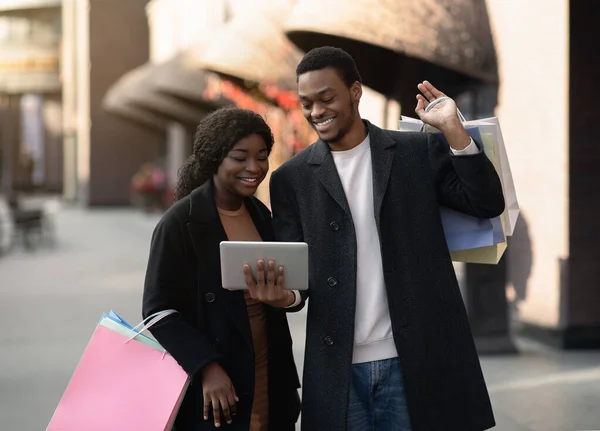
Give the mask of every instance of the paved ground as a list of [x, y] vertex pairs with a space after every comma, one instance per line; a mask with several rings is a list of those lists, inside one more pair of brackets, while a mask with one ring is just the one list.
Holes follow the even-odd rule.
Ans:
[[[140, 299], [150, 234], [158, 218], [126, 210], [85, 211], [74, 209], [62, 209], [57, 218], [58, 242], [54, 248], [41, 249], [32, 254], [16, 250], [7, 256], [0, 256], [0, 431], [39, 431], [45, 428], [102, 311], [114, 308], [131, 321], [137, 321], [140, 314]], [[600, 430], [600, 352], [558, 352], [521, 342], [522, 354], [514, 357], [481, 358], [498, 422], [497, 431], [551, 431]], [[298, 365], [302, 366], [304, 321], [305, 313], [290, 316]]]

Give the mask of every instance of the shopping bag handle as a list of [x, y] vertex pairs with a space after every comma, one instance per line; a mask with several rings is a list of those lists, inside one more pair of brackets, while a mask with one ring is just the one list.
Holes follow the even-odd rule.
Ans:
[[[450, 99], [450, 97], [446, 96], [439, 98], [430, 103], [425, 109], [425, 112], [428, 112], [435, 106], [439, 103], [446, 100]], [[465, 123], [466, 119], [465, 118], [457, 106], [457, 115], [461, 123]], [[425, 127], [425, 123], [423, 123], [420, 131], [423, 132]]]
[[178, 313], [178, 311], [174, 309], [169, 309], [157, 312], [150, 315], [143, 320], [137, 325], [132, 330], [136, 333], [125, 342], [128, 342], [134, 339], [143, 332], [149, 329], [157, 323], [166, 317], [173, 314]]

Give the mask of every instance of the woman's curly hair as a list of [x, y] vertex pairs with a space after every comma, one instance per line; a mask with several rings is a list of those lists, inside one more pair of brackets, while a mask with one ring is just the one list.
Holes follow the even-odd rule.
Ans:
[[221, 163], [237, 142], [250, 135], [256, 134], [262, 137], [267, 145], [268, 153], [270, 154], [274, 141], [271, 129], [260, 115], [250, 110], [232, 107], [228, 107], [214, 111], [201, 120], [195, 133], [192, 154], [181, 167], [178, 171], [178, 178], [175, 190], [175, 200], [179, 200], [189, 194], [196, 188], [202, 185], [216, 173]]

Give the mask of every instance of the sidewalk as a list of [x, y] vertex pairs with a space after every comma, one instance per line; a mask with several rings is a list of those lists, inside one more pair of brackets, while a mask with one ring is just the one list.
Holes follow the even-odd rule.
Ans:
[[[139, 320], [142, 287], [151, 232], [159, 217], [128, 210], [100, 210], [88, 211], [64, 207], [57, 215], [57, 243], [55, 248], [42, 248], [32, 253], [19, 251], [0, 257], [0, 387], [0, 431], [39, 431], [45, 428], [102, 312], [113, 307], [129, 321]], [[482, 362], [498, 423], [496, 431], [555, 431], [600, 430], [600, 351], [580, 352], [561, 352], [520, 341], [521, 355], [509, 357], [483, 357]], [[305, 316], [304, 311], [290, 317], [296, 359], [301, 372], [303, 359]]]
[[559, 351], [524, 340], [518, 340], [520, 354], [510, 357], [483, 357], [481, 361], [497, 421], [496, 431], [551, 431], [600, 430], [600, 351]]

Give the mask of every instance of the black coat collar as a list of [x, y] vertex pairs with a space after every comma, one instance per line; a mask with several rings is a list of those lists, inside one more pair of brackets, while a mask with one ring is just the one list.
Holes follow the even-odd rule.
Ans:
[[[391, 171], [396, 143], [385, 131], [363, 119], [366, 126], [370, 141], [372, 165], [374, 208], [377, 223], [379, 226], [379, 217], [382, 203], [387, 187]], [[311, 147], [311, 152], [306, 162], [315, 168], [315, 174], [328, 192], [338, 204], [349, 216], [351, 214], [343, 188], [328, 144], [320, 139]]]

